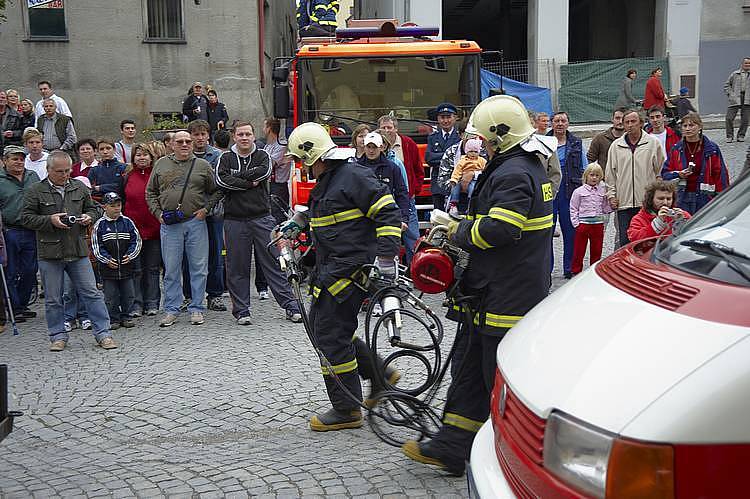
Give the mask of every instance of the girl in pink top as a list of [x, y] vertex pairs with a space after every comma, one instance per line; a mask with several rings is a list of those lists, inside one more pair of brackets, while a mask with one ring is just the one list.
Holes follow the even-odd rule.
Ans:
[[601, 258], [603, 244], [604, 228], [606, 220], [604, 215], [612, 211], [606, 195], [607, 187], [603, 180], [603, 169], [596, 161], [588, 165], [583, 174], [583, 185], [574, 190], [570, 202], [570, 213], [572, 225], [576, 229], [574, 241], [574, 249], [571, 268], [572, 274], [577, 274], [582, 271], [587, 245], [590, 245], [590, 254], [589, 261], [591, 265]]

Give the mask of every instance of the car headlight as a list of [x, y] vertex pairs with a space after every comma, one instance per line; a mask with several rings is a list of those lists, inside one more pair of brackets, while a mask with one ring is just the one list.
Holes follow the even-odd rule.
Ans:
[[615, 436], [586, 424], [563, 413], [553, 412], [547, 421], [544, 439], [544, 467], [559, 478], [582, 492], [595, 497], [605, 498], [607, 474], [607, 465]]
[[673, 498], [675, 493], [674, 448], [668, 444], [645, 442], [624, 438], [560, 412], [553, 412], [547, 420], [544, 438], [543, 464], [547, 470], [572, 487], [584, 493], [597, 498], [614, 497], [621, 499], [649, 497]]

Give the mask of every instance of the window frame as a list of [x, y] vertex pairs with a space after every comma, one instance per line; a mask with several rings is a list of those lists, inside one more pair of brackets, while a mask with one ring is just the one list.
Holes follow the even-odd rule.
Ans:
[[178, 0], [180, 7], [180, 18], [181, 38], [155, 38], [149, 36], [149, 13], [148, 6], [150, 0], [142, 0], [143, 39], [143, 43], [168, 44], [186, 44], [185, 7], [185, 0]]
[[67, 2], [70, 0], [63, 0], [63, 19], [65, 31], [65, 35], [31, 35], [31, 25], [29, 13], [30, 9], [27, 0], [22, 0], [19, 2], [23, 11], [22, 18], [25, 37], [22, 41], [27, 42], [69, 42], [69, 32], [67, 24]]

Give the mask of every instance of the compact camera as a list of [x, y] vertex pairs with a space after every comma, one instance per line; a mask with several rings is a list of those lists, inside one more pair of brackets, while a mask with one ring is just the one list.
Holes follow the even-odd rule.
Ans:
[[61, 222], [65, 225], [71, 227], [77, 223], [81, 220], [81, 217], [79, 217], [75, 215], [64, 215], [60, 216], [60, 218]]

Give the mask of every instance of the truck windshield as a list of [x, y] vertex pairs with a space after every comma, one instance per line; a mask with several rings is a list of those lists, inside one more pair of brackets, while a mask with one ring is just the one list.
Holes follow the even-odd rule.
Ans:
[[745, 175], [727, 191], [707, 205], [682, 227], [674, 236], [660, 242], [654, 252], [654, 258], [680, 269], [706, 278], [742, 286], [750, 286], [750, 175]]
[[479, 54], [470, 55], [345, 58], [310, 58], [300, 59], [297, 64], [298, 76], [297, 103], [300, 122], [314, 121], [328, 127], [333, 135], [349, 135], [358, 123], [367, 123], [375, 127], [380, 116], [393, 112], [398, 121], [399, 131], [416, 137], [429, 134], [432, 130], [428, 112], [441, 102], [450, 102], [462, 109], [464, 117], [468, 115], [479, 100]]

